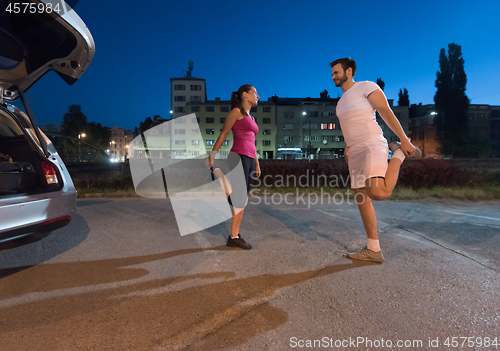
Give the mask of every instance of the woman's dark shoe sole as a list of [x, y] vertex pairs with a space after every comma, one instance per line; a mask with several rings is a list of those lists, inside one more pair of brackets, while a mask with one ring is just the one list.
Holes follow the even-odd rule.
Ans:
[[237, 247], [243, 249], [248, 250], [252, 249], [252, 246], [239, 236], [236, 238], [232, 239], [229, 235], [226, 246], [227, 245], [229, 247]]

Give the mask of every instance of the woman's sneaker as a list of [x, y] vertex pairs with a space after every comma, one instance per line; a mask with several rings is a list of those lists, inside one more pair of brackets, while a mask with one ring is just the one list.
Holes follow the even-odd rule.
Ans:
[[238, 236], [237, 238], [233, 238], [230, 236], [228, 237], [227, 244], [225, 244], [229, 247], [237, 247], [243, 249], [249, 250], [253, 248], [252, 247], [249, 243], [246, 243], [244, 239], [238, 234]]

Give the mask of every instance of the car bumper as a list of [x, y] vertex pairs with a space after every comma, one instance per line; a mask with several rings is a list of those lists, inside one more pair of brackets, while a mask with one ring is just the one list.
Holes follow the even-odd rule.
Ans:
[[[22, 198], [17, 197], [15, 200], [4, 199], [0, 201], [1, 218], [0, 221], [0, 242], [26, 234], [46, 231], [58, 228], [57, 224], [47, 225], [49, 221], [67, 216], [72, 216], [76, 211], [76, 199], [77, 195], [76, 191], [65, 191], [67, 192], [55, 191], [57, 192], [26, 196]], [[58, 224], [64, 226], [70, 222], [67, 220], [61, 220]]]

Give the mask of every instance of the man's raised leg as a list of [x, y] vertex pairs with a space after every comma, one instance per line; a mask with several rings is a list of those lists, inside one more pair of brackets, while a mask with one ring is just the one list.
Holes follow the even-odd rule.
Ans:
[[400, 168], [402, 163], [401, 159], [393, 157], [389, 162], [388, 168], [386, 172], [385, 178], [370, 178], [365, 181], [365, 188], [368, 195], [371, 199], [379, 201], [384, 200], [391, 196], [392, 192], [396, 185], [399, 176]]

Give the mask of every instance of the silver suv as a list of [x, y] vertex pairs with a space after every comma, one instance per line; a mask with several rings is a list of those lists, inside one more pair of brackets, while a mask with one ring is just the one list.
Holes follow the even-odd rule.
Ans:
[[[54, 71], [70, 85], [78, 80], [91, 63], [94, 55], [94, 41], [86, 26], [76, 13], [62, 1], [46, 0], [25, 0], [22, 7], [16, 10], [11, 6], [17, 3], [7, 0], [0, 0], [0, 242], [17, 239], [26, 242], [40, 239], [52, 231], [68, 224], [76, 210], [76, 191], [69, 173], [62, 160], [51, 142], [38, 127], [24, 98], [24, 93], [39, 79], [50, 70]], [[19, 98], [24, 106], [24, 112], [10, 103]], [[59, 11], [46, 11], [48, 7], [52, 7], [57, 2]], [[30, 8], [39, 9], [33, 13]], [[25, 3], [35, 4], [26, 7]]]

